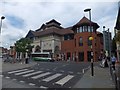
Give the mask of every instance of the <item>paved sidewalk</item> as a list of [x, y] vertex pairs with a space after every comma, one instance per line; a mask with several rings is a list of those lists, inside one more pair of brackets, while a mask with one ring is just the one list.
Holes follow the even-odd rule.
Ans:
[[[2, 72], [4, 72], [12, 70], [20, 69], [33, 66], [37, 64], [36, 62], [32, 61], [31, 60], [28, 64], [14, 63], [6, 63], [2, 62]], [[4, 88], [36, 88], [36, 87], [28, 85], [24, 83], [22, 83], [9, 79], [7, 79], [3, 77], [2, 80], [2, 85], [1, 83], [3, 89]], [[0, 88], [1, 90], [1, 85]], [[1, 78], [1, 77], [0, 76], [0, 78]]]
[[3, 61], [2, 66], [2, 72], [13, 70], [18, 69], [29, 67], [36, 65], [37, 63], [33, 61], [31, 61], [27, 64], [23, 63], [23, 65], [21, 62], [17, 63], [19, 62], [15, 63], [4, 63]]
[[109, 68], [103, 68], [96, 66], [94, 68], [94, 76], [91, 76], [91, 70], [89, 69], [83, 76], [80, 80], [74, 87], [75, 88], [110, 88], [108, 89], [113, 88], [114, 90], [115, 86], [112, 80], [111, 76], [109, 72]]

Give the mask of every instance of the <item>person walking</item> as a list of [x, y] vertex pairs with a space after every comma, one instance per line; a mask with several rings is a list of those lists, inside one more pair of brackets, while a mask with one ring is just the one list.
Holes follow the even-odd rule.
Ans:
[[117, 60], [115, 56], [113, 55], [111, 58], [112, 66], [115, 71], [115, 64], [116, 60]]

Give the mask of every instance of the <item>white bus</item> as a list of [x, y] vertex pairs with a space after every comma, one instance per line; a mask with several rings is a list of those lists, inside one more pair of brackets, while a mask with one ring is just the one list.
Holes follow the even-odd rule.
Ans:
[[52, 54], [48, 52], [36, 52], [31, 54], [32, 56], [32, 60], [37, 61], [54, 61], [53, 57], [52, 59]]

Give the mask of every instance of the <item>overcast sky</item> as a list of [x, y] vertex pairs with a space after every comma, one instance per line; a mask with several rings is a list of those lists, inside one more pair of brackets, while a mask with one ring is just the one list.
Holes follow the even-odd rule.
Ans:
[[4, 15], [6, 17], [3, 21], [2, 19], [2, 34], [0, 39], [2, 44], [0, 46], [3, 46], [8, 48], [11, 46], [9, 45], [14, 45], [15, 41], [23, 37], [27, 34], [29, 30], [35, 30], [39, 28], [42, 24], [47, 22], [51, 20], [52, 19], [54, 19], [61, 23], [64, 28], [71, 26], [75, 24], [82, 19], [83, 16], [85, 16], [89, 19], [88, 15], [90, 14], [84, 12], [84, 9], [89, 8], [91, 8], [92, 16], [92, 21], [97, 22], [100, 27], [98, 30], [98, 31], [102, 32], [103, 29], [101, 28], [106, 25], [106, 29], [110, 28], [110, 30], [112, 33], [113, 36], [114, 34], [114, 27], [115, 27], [118, 10], [118, 0], [99, 0], [101, 1], [95, 0], [53, 0], [11, 0], [0, 0], [0, 16]]

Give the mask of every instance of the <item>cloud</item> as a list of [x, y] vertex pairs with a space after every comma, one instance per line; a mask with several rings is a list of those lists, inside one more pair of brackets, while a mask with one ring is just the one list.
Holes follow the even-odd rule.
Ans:
[[20, 0], [6, 0], [1, 4], [0, 2], [0, 15], [5, 15], [6, 19], [3, 21], [2, 32], [2, 40], [3, 46], [7, 47], [9, 46], [5, 46], [7, 42], [8, 43], [10, 43], [6, 45], [13, 45], [14, 42], [27, 34], [30, 29], [35, 30], [39, 28], [42, 24], [47, 22], [52, 19], [55, 19], [62, 24], [63, 27], [67, 27], [71, 26], [75, 24], [84, 16], [85, 16], [88, 18], [89, 18], [88, 13], [84, 13], [84, 9], [89, 8], [93, 9], [92, 10], [92, 20], [100, 25], [99, 31], [102, 31], [102, 26], [104, 25], [108, 28], [113, 32], [113, 31], [115, 24], [117, 13], [117, 2], [113, 2], [111, 3], [110, 1], [106, 2], [92, 2], [93, 0], [90, 2], [84, 2], [85, 0], [83, 2], [79, 0], [72, 0], [72, 2], [67, 0], [62, 1], [58, 0], [59, 1], [53, 0], [52, 1], [46, 0], [48, 1], [40, 0], [38, 1], [34, 0], [30, 0], [29, 2], [25, 0], [24, 1]]
[[9, 24], [14, 27], [17, 28], [22, 28], [20, 29], [24, 28], [25, 24], [24, 25], [24, 20], [16, 16], [12, 15], [5, 15], [8, 20], [9, 20]]

